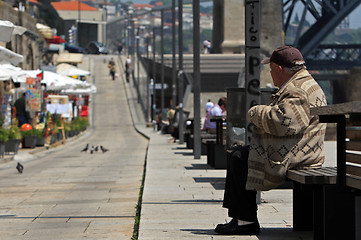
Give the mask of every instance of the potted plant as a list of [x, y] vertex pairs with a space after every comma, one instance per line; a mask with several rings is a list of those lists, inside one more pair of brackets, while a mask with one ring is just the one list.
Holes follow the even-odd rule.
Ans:
[[19, 147], [22, 136], [20, 129], [17, 125], [12, 125], [9, 127], [8, 134], [9, 138], [7, 142], [5, 144], [5, 153], [8, 154], [12, 153], [15, 154], [18, 152]]
[[45, 142], [44, 129], [40, 129], [36, 128], [34, 130], [34, 134], [36, 137], [36, 146], [44, 146], [45, 144]]
[[22, 147], [25, 148], [34, 148], [36, 146], [36, 142], [37, 138], [38, 130], [34, 129], [30, 129], [32, 130], [22, 131], [23, 140], [22, 143]]
[[5, 143], [8, 141], [9, 135], [7, 130], [1, 127], [0, 130], [0, 156], [3, 156], [5, 152]]

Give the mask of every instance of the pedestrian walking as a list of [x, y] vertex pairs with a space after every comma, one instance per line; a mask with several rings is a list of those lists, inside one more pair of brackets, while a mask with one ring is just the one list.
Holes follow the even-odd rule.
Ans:
[[113, 81], [114, 79], [115, 81], [115, 72], [116, 74], [115, 67], [115, 62], [113, 58], [111, 58], [108, 65], [109, 69], [109, 73], [111, 76]]
[[130, 56], [128, 56], [125, 63], [125, 67], [126, 81], [129, 82], [129, 78], [131, 71], [131, 61]]

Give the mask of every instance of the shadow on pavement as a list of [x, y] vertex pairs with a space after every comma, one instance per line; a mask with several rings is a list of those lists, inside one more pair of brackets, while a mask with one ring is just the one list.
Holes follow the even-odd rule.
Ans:
[[[261, 233], [256, 237], [260, 240], [274, 240], [285, 239], [289, 239], [290, 236], [293, 235], [293, 229], [291, 228], [261, 228]], [[214, 229], [179, 229], [182, 231], [189, 232], [195, 235], [211, 235], [222, 236], [214, 232]], [[309, 239], [309, 237], [312, 237], [312, 232], [302, 232], [302, 237], [300, 238], [296, 237], [299, 236], [300, 232], [295, 232], [295, 239]], [[236, 234], [235, 237], [237, 236]]]
[[183, 167], [187, 170], [198, 170], [211, 169], [215, 169], [207, 164], [190, 164], [193, 166], [189, 167], [190, 166]]

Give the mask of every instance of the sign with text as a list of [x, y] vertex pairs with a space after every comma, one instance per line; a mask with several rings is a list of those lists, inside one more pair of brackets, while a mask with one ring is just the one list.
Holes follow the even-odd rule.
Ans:
[[41, 111], [42, 101], [42, 96], [41, 83], [40, 85], [41, 79], [37, 78], [27, 78], [26, 81], [26, 108], [28, 111], [32, 111], [36, 112], [37, 111]]
[[246, 23], [245, 32], [245, 41], [246, 47], [260, 47], [260, 2], [258, 1], [252, 1], [248, 0], [250, 1], [246, 1], [245, 14]]
[[[245, 34], [246, 38], [245, 55], [246, 70], [245, 78], [246, 106], [245, 108], [247, 112], [251, 107], [260, 104], [260, 63], [261, 65], [260, 55], [260, 2], [247, 0], [245, 10], [246, 11], [245, 16], [246, 16], [245, 23]], [[247, 121], [246, 128], [246, 144], [249, 144], [251, 135], [252, 137], [253, 124]]]

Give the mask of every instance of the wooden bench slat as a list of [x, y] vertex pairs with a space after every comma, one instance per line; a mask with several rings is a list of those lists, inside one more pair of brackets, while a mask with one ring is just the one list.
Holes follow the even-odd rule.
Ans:
[[288, 170], [287, 174], [287, 178], [291, 180], [299, 182], [303, 184], [335, 184], [336, 182], [337, 174], [336, 167], [324, 167], [326, 168], [312, 169], [292, 170]]
[[346, 184], [347, 186], [361, 190], [361, 178], [357, 178], [350, 176], [346, 175]]
[[346, 138], [358, 140], [361, 140], [361, 128], [359, 127], [346, 127]]
[[323, 167], [325, 168], [321, 168], [319, 171], [325, 174], [332, 175], [332, 176], [337, 175], [337, 168], [335, 167]]
[[361, 141], [347, 141], [346, 144], [346, 150], [359, 151], [361, 151]]
[[333, 175], [337, 174], [336, 168], [335, 171], [329, 171], [329, 170], [325, 168], [321, 168], [316, 170], [314, 169], [313, 169], [308, 170], [314, 172], [317, 171], [317, 174], [331, 176], [335, 176]]
[[354, 176], [361, 177], [361, 167], [358, 166], [346, 165], [346, 174], [349, 174]]
[[346, 162], [349, 162], [357, 164], [361, 164], [361, 156], [360, 154], [350, 153], [346, 153]]

